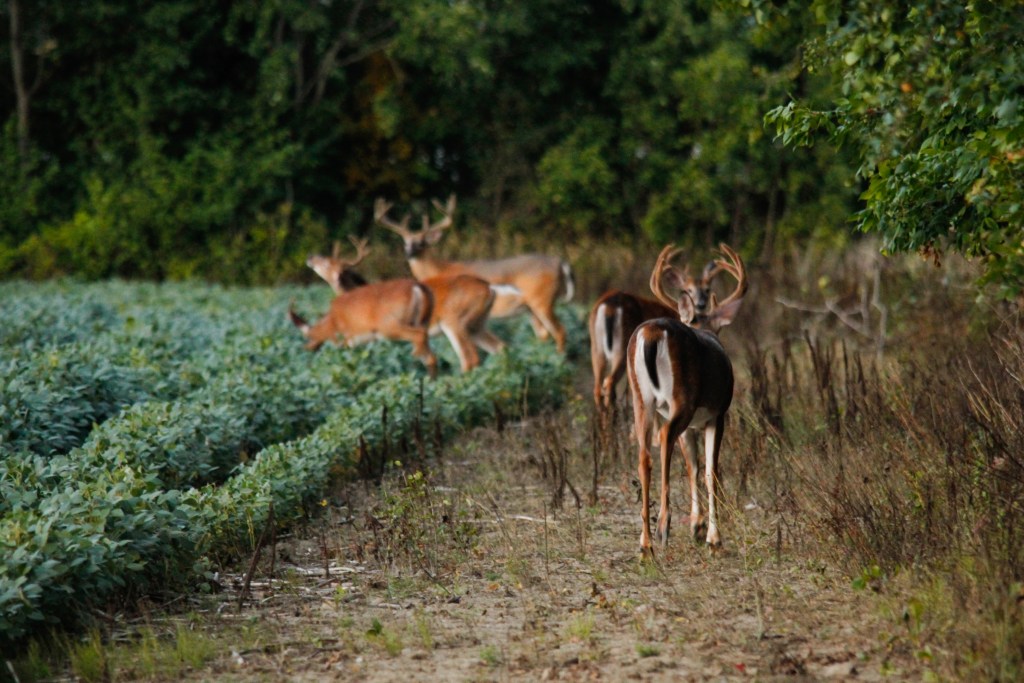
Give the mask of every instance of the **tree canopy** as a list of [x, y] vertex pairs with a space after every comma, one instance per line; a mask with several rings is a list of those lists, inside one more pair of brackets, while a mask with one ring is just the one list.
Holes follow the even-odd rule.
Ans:
[[[297, 275], [307, 252], [325, 249], [331, 238], [370, 229], [372, 200], [381, 194], [406, 205], [456, 192], [466, 232], [509, 230], [558, 243], [584, 236], [709, 244], [725, 238], [752, 253], [770, 254], [779, 241], [817, 236], [842, 242], [854, 211], [861, 229], [881, 231], [890, 249], [957, 249], [991, 259], [993, 277], [1016, 278], [1022, 247], [1010, 239], [1019, 204], [1020, 81], [1016, 6], [913, 3], [900, 9], [869, 0], [818, 0], [808, 8], [750, 0], [608, 0], [572, 5], [554, 0], [272, 0], [67, 3], [50, 0], [5, 0], [0, 58], [0, 156], [0, 276], [199, 277], [232, 282], [268, 282]], [[800, 146], [821, 131], [846, 145]], [[768, 111], [782, 138], [774, 141], [763, 123]]]
[[[880, 233], [891, 251], [919, 250], [938, 259], [946, 249], [985, 259], [986, 279], [1000, 283], [1007, 294], [1018, 294], [1024, 286], [1024, 122], [1022, 107], [1024, 96], [1024, 5], [1014, 1], [940, 2], [919, 0], [896, 4], [874, 0], [816, 0], [809, 9], [818, 27], [807, 44], [807, 69], [830, 73], [839, 84], [839, 96], [823, 107], [800, 96], [770, 111], [766, 117], [788, 145], [803, 145], [823, 136], [850, 149], [859, 162], [858, 174], [867, 184], [856, 220], [860, 230]], [[787, 21], [790, 11], [755, 2], [765, 22]]]

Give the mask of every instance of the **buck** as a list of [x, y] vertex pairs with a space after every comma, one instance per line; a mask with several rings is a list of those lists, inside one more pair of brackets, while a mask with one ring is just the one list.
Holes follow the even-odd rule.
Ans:
[[[677, 439], [685, 456], [691, 497], [690, 525], [693, 536], [697, 538], [701, 519], [697, 487], [697, 429], [704, 428], [705, 479], [708, 496], [706, 544], [714, 548], [721, 544], [715, 509], [715, 488], [719, 467], [719, 454], [727, 413], [732, 400], [734, 377], [731, 362], [717, 336], [719, 330], [733, 321], [748, 287], [745, 269], [740, 256], [723, 243], [720, 247], [724, 259], [716, 259], [716, 264], [737, 279], [736, 289], [720, 304], [712, 293], [706, 312], [698, 314], [693, 298], [683, 290], [675, 299], [663, 288], [663, 279], [680, 289], [685, 285], [683, 274], [670, 262], [681, 251], [669, 245], [661, 251], [651, 276], [650, 286], [657, 300], [676, 311], [676, 318], [660, 318], [639, 324], [631, 337], [627, 349], [627, 374], [633, 403], [635, 436], [638, 442], [638, 470], [641, 486], [642, 523], [641, 550], [645, 556], [652, 555], [650, 517], [651, 439], [661, 447], [661, 493], [656, 535], [663, 547], [667, 542], [670, 528], [669, 487], [672, 450]], [[682, 440], [688, 433], [693, 441], [689, 445]]]
[[375, 222], [402, 237], [406, 257], [413, 275], [420, 281], [443, 275], [470, 274], [481, 278], [494, 285], [510, 285], [515, 290], [498, 291], [490, 317], [503, 318], [528, 310], [532, 326], [539, 339], [553, 337], [559, 351], [565, 351], [565, 331], [554, 311], [555, 302], [561, 292], [565, 290], [564, 302], [572, 299], [575, 287], [571, 267], [567, 262], [557, 257], [537, 254], [528, 254], [495, 260], [453, 261], [441, 260], [430, 255], [429, 248], [439, 242], [453, 223], [456, 200], [453, 194], [444, 205], [436, 200], [431, 201], [442, 217], [438, 222], [431, 222], [429, 216], [423, 215], [423, 229], [415, 231], [409, 229], [410, 216], [406, 214], [399, 222], [387, 217], [392, 205], [381, 198], [377, 199], [374, 212]]
[[[421, 282], [430, 289], [434, 299], [433, 310], [429, 321], [428, 332], [431, 336], [443, 333], [452, 345], [459, 359], [461, 370], [465, 372], [477, 367], [480, 362], [477, 346], [492, 354], [502, 352], [504, 343], [485, 327], [495, 296], [494, 287], [482, 279], [471, 275], [432, 277]], [[331, 256], [313, 255], [307, 259], [307, 265], [331, 286], [337, 295], [366, 285], [366, 280], [353, 270], [368, 255], [367, 240], [357, 240], [349, 236], [356, 249], [356, 256], [351, 259], [341, 259], [340, 243], [334, 242]]]
[[[665, 305], [658, 301], [617, 290], [611, 290], [602, 295], [592, 307], [588, 322], [591, 344], [591, 357], [594, 380], [594, 401], [599, 410], [611, 409], [615, 399], [615, 388], [626, 371], [626, 347], [633, 332], [642, 322], [663, 317], [677, 318], [676, 308]], [[712, 260], [704, 269], [699, 277], [691, 276], [688, 265], [683, 272], [683, 290], [692, 298], [697, 314], [703, 314], [707, 309], [713, 280], [723, 269]]]
[[413, 354], [424, 362], [431, 377], [436, 377], [436, 358], [429, 346], [427, 328], [434, 304], [433, 295], [427, 286], [412, 279], [393, 279], [365, 285], [349, 291], [344, 291], [333, 299], [329, 310], [317, 323], [309, 324], [289, 306], [288, 316], [308, 340], [305, 348], [315, 351], [328, 341], [342, 342], [349, 347], [377, 339], [404, 340], [413, 344]]
[[341, 244], [337, 240], [333, 244], [331, 256], [315, 255], [310, 255], [305, 264], [330, 285], [336, 295], [369, 284], [362, 276], [352, 269], [361, 263], [369, 253], [367, 239], [359, 240], [350, 235], [349, 239], [356, 248], [356, 255], [353, 259], [345, 260], [341, 259]]

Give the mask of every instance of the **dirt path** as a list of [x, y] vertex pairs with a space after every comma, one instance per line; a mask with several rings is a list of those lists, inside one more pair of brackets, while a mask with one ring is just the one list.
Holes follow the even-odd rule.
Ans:
[[[555, 449], [567, 454], [569, 479], [579, 491], [591, 475], [586, 407], [580, 401], [554, 416], [496, 430], [478, 430], [460, 440], [425, 477], [392, 472], [381, 490], [360, 484], [341, 487], [326, 500], [322, 517], [276, 542], [272, 582], [269, 547], [255, 573], [249, 598], [238, 608], [244, 562], [235, 576], [221, 577], [225, 591], [194, 602], [190, 615], [151, 616], [147, 622], [159, 633], [187, 627], [212, 644], [181, 676], [189, 680], [494, 680], [789, 680], [921, 678], [914, 659], [889, 632], [899, 624], [881, 617], [885, 605], [870, 591], [853, 591], [849, 580], [806, 551], [794, 551], [791, 533], [782, 534], [777, 520], [751, 498], [727, 506], [723, 515], [724, 550], [715, 554], [687, 539], [685, 525], [676, 522], [675, 535], [653, 565], [638, 562], [639, 512], [631, 482], [632, 458], [605, 470], [597, 504], [577, 508], [570, 490], [561, 510], [553, 510]], [[119, 665], [118, 679], [154, 678], [128, 656]]]

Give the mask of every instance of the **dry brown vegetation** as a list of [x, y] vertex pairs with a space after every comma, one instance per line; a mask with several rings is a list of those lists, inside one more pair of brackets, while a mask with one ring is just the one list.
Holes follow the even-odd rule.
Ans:
[[[866, 246], [839, 256], [801, 252], [751, 276], [754, 286], [738, 322], [721, 335], [738, 369], [739, 385], [723, 447], [722, 551], [713, 554], [691, 541], [678, 521], [669, 544], [651, 564], [638, 561], [639, 518], [635, 454], [625, 397], [610, 431], [596, 432], [585, 361], [565, 406], [556, 413], [513, 420], [465, 434], [436, 460], [416, 465], [387, 462], [382, 482], [338, 482], [315, 520], [278, 534], [256, 558], [248, 592], [243, 591], [250, 558], [222, 570], [214, 594], [181, 596], [167, 604], [133, 605], [132, 617], [102, 615], [95, 634], [63, 644], [56, 659], [40, 647], [17, 661], [22, 680], [57, 673], [95, 680], [702, 680], [710, 679], [1019, 680], [1024, 674], [1024, 335], [1012, 312], [976, 298], [967, 265], [884, 260]], [[679, 520], [684, 487], [677, 484], [674, 505]], [[600, 283], [602, 268], [595, 264], [589, 282]]]

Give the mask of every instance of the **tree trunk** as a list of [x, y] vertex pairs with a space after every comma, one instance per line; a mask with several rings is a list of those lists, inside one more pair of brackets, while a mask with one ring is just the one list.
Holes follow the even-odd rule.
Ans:
[[777, 199], [778, 201], [779, 190], [777, 180], [773, 180], [769, 195], [769, 199], [762, 246], [761, 261], [766, 264], [770, 263], [774, 253]]
[[9, 0], [12, 72], [15, 89], [17, 118], [18, 152], [21, 165], [28, 163], [28, 157], [30, 137], [30, 111], [31, 93], [25, 84], [24, 62], [23, 48], [21, 42], [21, 28], [19, 0]]

